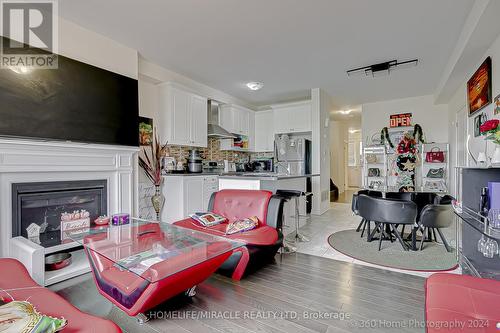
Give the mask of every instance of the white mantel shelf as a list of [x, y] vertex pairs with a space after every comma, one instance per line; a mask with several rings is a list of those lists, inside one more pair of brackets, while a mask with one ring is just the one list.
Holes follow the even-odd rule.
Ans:
[[[0, 256], [5, 257], [9, 256], [18, 258], [23, 262], [33, 276], [40, 276], [40, 272], [36, 273], [31, 268], [40, 267], [40, 263], [27, 262], [29, 256], [21, 250], [16, 251], [15, 246], [9, 245], [12, 234], [12, 184], [18, 183], [85, 180], [93, 180], [102, 179], [107, 181], [108, 214], [121, 212], [135, 215], [138, 211], [138, 188], [137, 157], [138, 147], [121, 146], [67, 142], [0, 138]], [[64, 277], [57, 277], [58, 282]], [[42, 284], [44, 281], [36, 281]]]

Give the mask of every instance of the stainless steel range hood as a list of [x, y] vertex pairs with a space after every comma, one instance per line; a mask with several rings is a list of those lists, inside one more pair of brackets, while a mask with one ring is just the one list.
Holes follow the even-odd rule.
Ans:
[[237, 137], [218, 125], [219, 121], [219, 102], [212, 100], [208, 100], [208, 137], [211, 137], [225, 139], [233, 139]]

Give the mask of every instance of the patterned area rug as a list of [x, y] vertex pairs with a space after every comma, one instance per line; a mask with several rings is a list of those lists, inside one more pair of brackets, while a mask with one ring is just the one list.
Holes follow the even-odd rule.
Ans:
[[360, 238], [361, 233], [354, 230], [346, 230], [337, 232], [329, 236], [328, 243], [336, 250], [352, 258], [373, 264], [399, 269], [418, 271], [445, 271], [455, 269], [457, 265], [455, 249], [450, 253], [447, 252], [443, 245], [435, 242], [425, 242], [424, 247], [422, 251], [404, 251], [401, 245], [397, 240], [392, 243], [388, 240], [384, 240], [380, 251], [378, 251], [378, 239], [368, 243], [366, 237]]

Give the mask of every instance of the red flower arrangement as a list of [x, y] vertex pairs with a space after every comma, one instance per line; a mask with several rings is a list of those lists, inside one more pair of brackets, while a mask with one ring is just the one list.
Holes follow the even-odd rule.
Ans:
[[500, 145], [500, 130], [499, 126], [500, 120], [496, 119], [492, 119], [487, 121], [480, 126], [480, 131], [481, 135], [485, 135], [486, 136], [486, 140], [490, 140], [494, 142], [495, 144]]
[[498, 126], [500, 122], [500, 120], [496, 119], [492, 119], [483, 123], [480, 127], [480, 132], [483, 133], [489, 132], [497, 129]]

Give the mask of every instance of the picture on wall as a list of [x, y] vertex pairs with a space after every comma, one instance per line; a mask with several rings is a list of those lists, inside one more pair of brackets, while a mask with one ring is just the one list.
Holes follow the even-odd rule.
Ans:
[[494, 108], [494, 114], [496, 115], [500, 114], [500, 95], [499, 95], [495, 97], [494, 102], [495, 107]]
[[481, 126], [487, 119], [486, 115], [483, 113], [478, 115], [474, 118], [474, 137], [478, 137], [481, 135], [480, 128]]
[[141, 146], [144, 146], [151, 145], [153, 141], [153, 119], [144, 117], [139, 117], [139, 142]]
[[482, 109], [488, 105], [492, 102], [492, 87], [491, 70], [492, 66], [490, 57], [488, 57], [482, 64], [470, 79], [467, 83], [467, 92], [469, 108], [469, 116]]

